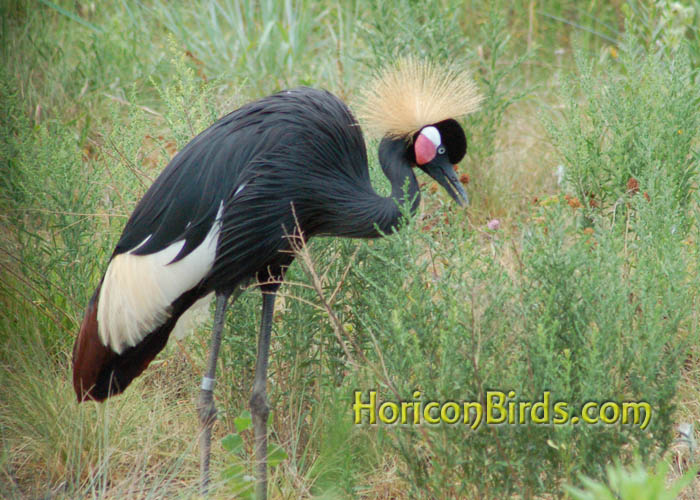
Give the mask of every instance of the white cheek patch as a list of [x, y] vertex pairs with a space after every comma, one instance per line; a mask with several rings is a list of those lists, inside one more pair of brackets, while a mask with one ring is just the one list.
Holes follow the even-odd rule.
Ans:
[[440, 145], [442, 141], [439, 131], [433, 126], [429, 126], [422, 129], [421, 134], [428, 138], [432, 142], [436, 148]]
[[417, 165], [425, 165], [434, 159], [436, 155], [438, 146], [441, 144], [441, 139], [439, 131], [434, 126], [429, 126], [422, 129], [415, 142], [414, 147], [414, 151]]

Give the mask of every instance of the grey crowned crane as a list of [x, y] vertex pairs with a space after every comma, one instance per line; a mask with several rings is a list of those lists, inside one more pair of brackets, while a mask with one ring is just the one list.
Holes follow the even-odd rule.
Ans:
[[253, 418], [258, 498], [267, 498], [267, 415], [266, 376], [275, 293], [294, 257], [288, 235], [295, 235], [306, 240], [316, 235], [374, 239], [397, 228], [401, 215], [399, 206], [408, 201], [413, 213], [421, 200], [415, 172], [420, 169], [438, 182], [459, 205], [467, 204], [467, 196], [452, 167], [466, 155], [467, 143], [463, 129], [455, 119], [477, 110], [480, 98], [467, 72], [455, 72], [409, 58], [378, 74], [365, 93], [361, 116], [371, 132], [381, 137], [378, 153], [381, 168], [393, 186], [390, 197], [379, 196], [371, 186], [365, 144], [360, 126], [346, 104], [329, 92], [305, 87], [284, 91], [247, 104], [227, 115], [194, 138], [171, 161], [136, 206], [125, 227], [99, 284], [90, 300], [73, 351], [73, 382], [78, 401], [102, 401], [125, 390], [165, 346], [171, 333], [185, 313], [214, 293], [217, 301], [207, 370], [202, 382], [198, 409], [201, 426], [200, 451], [203, 491], [208, 491], [211, 430], [217, 413], [213, 399], [215, 371], [226, 309], [249, 283], [257, 283], [262, 293], [262, 314], [250, 408]]

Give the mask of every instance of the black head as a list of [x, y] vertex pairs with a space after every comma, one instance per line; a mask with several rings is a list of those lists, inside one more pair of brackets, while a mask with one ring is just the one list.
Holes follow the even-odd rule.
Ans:
[[409, 149], [409, 157], [416, 165], [439, 183], [457, 203], [463, 206], [468, 204], [468, 197], [455, 172], [454, 166], [462, 160], [466, 153], [467, 147], [467, 141], [464, 131], [457, 121], [452, 119], [448, 119], [425, 127], [414, 134], [412, 143]]

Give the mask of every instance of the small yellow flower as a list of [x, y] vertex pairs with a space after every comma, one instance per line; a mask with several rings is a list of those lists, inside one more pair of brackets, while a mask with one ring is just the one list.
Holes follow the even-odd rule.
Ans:
[[680, 135], [684, 132], [682, 131], [684, 130], [680, 129], [677, 131], [678, 135]]
[[618, 57], [618, 53], [615, 47], [610, 47], [610, 54], [613, 59], [617, 59]]

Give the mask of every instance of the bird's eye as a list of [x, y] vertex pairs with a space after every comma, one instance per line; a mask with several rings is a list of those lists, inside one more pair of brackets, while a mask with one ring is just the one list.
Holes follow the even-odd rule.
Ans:
[[440, 154], [444, 154], [445, 152], [445, 148], [442, 146], [441, 146], [437, 149], [437, 153]]

